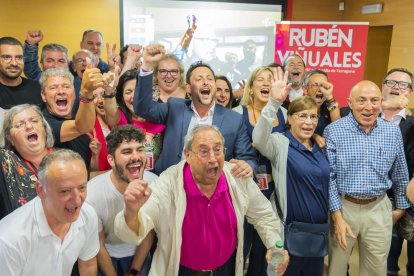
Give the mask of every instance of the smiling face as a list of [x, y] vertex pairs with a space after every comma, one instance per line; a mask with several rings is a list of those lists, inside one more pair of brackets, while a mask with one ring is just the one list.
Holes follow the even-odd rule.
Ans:
[[118, 147], [115, 151], [113, 156], [109, 154], [108, 157], [108, 161], [112, 168], [114, 176], [120, 181], [127, 184], [136, 179], [142, 179], [146, 163], [146, 155], [144, 146], [143, 142], [139, 142], [135, 140], [128, 141], [124, 140]]
[[102, 96], [104, 92], [103, 88], [99, 88], [93, 91], [94, 99], [93, 101], [95, 106], [95, 110], [97, 115], [103, 118], [105, 118], [104, 100]]
[[41, 95], [43, 100], [46, 104], [47, 110], [53, 115], [61, 118], [70, 119], [71, 117], [71, 113], [75, 98], [75, 91], [70, 79], [65, 77], [57, 76], [49, 76], [45, 84], [45, 88], [42, 90]]
[[48, 223], [52, 230], [57, 226], [72, 223], [78, 218], [82, 205], [86, 197], [87, 191], [87, 171], [84, 162], [78, 159], [71, 159], [69, 160], [58, 160], [52, 161], [47, 170], [46, 183], [43, 183], [43, 186], [38, 186], [37, 189], [38, 194], [42, 202], [43, 207]]
[[[7, 79], [14, 80], [20, 77], [24, 67], [23, 56], [23, 48], [19, 45], [12, 45], [4, 44], [0, 46], [0, 77]], [[10, 62], [6, 62], [3, 57], [8, 57], [6, 56], [10, 56], [11, 58]]]
[[123, 100], [127, 108], [134, 114], [133, 104], [134, 92], [136, 84], [136, 80], [135, 78], [125, 82], [123, 88]]
[[40, 62], [43, 71], [44, 71], [50, 68], [68, 68], [68, 61], [66, 56], [64, 52], [58, 51], [45, 51], [44, 54], [44, 58]]
[[269, 99], [270, 95], [271, 88], [273, 76], [270, 70], [264, 70], [258, 74], [253, 81], [251, 88], [251, 93], [253, 93], [253, 103], [257, 104], [261, 106], [267, 103]]
[[307, 88], [307, 92], [309, 96], [313, 98], [318, 105], [319, 106], [321, 106], [325, 99], [324, 98], [320, 88], [321, 88], [322, 84], [328, 81], [327, 77], [322, 74], [313, 74], [309, 79]]
[[[413, 91], [413, 89], [409, 87], [405, 89], [401, 89], [398, 84], [396, 84], [392, 87], [390, 87], [383, 83], [382, 88], [382, 96], [386, 99], [387, 99], [400, 96], [400, 95], [404, 96], [408, 98], [412, 95]], [[401, 82], [405, 82], [411, 84], [412, 82], [410, 77], [407, 73], [403, 72], [399, 72], [397, 71], [392, 73], [386, 77], [386, 80], [391, 80]]]
[[361, 127], [367, 132], [369, 131], [376, 121], [381, 111], [381, 106], [382, 100], [381, 93], [377, 85], [372, 82], [368, 81], [361, 81], [356, 85], [352, 88], [350, 97], [348, 100], [348, 104], [351, 110], [354, 117]]
[[160, 91], [162, 93], [170, 94], [177, 90], [179, 86], [179, 84], [181, 76], [179, 65], [176, 60], [172, 59], [167, 59], [160, 61], [158, 67], [157, 80]]
[[[224, 154], [217, 156], [211, 152], [224, 147], [223, 141], [217, 131], [210, 129], [204, 129], [195, 134], [193, 142], [191, 146], [191, 151], [185, 149], [184, 152], [186, 160], [190, 167], [195, 182], [199, 185], [216, 185], [223, 169], [224, 161]], [[210, 151], [207, 157], [200, 157], [199, 152], [204, 150]]]
[[211, 106], [212, 103], [215, 97], [216, 91], [216, 85], [214, 75], [212, 71], [209, 68], [201, 66], [193, 70], [190, 79], [190, 84], [187, 84], [186, 87], [188, 93], [191, 93], [191, 97], [194, 105], [197, 109], [197, 106]]
[[[314, 109], [309, 109], [297, 112], [291, 115], [288, 115], [288, 121], [290, 125], [290, 130], [292, 134], [299, 142], [303, 144], [307, 143], [314, 133], [319, 120], [312, 120], [312, 118], [318, 117], [318, 112], [317, 108], [312, 108]], [[304, 121], [300, 118], [308, 117]]]
[[46, 133], [42, 118], [35, 110], [31, 108], [27, 108], [13, 117], [9, 136], [7, 137], [14, 146], [15, 150], [23, 157], [30, 156], [38, 156], [42, 154], [46, 149]]
[[289, 82], [292, 83], [292, 87], [300, 87], [302, 84], [305, 71], [305, 67], [303, 62], [301, 58], [297, 56], [290, 56], [292, 57], [288, 57], [288, 59], [285, 64], [286, 64], [285, 69], [289, 72], [288, 79]]
[[98, 57], [100, 57], [102, 49], [103, 49], [103, 40], [102, 36], [98, 33], [94, 32], [88, 32], [83, 39], [80, 44], [80, 48], [88, 50]]
[[217, 91], [216, 94], [216, 102], [226, 108], [229, 103], [230, 99], [230, 93], [231, 93], [230, 89], [227, 84], [226, 81], [219, 79], [217, 79], [216, 82]]

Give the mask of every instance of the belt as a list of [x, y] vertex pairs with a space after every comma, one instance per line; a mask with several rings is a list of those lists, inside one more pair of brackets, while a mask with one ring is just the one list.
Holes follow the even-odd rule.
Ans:
[[180, 266], [181, 270], [184, 271], [185, 269], [185, 275], [198, 276], [214, 276], [218, 275], [218, 270], [220, 269], [210, 270], [193, 270], [187, 267]]
[[375, 201], [381, 197], [375, 197], [363, 199], [356, 198], [350, 197], [352, 196], [345, 195], [344, 198], [345, 199], [351, 202], [356, 204], [365, 205], [371, 203]]

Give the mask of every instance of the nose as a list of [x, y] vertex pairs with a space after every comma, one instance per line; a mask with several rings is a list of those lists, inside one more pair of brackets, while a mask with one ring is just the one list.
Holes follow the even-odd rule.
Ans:
[[84, 197], [84, 192], [80, 191], [80, 190], [76, 188], [72, 190], [71, 198], [72, 202], [74, 202], [77, 206], [81, 205]]
[[16, 57], [12, 57], [10, 63], [11, 64], [16, 66], [18, 64], [17, 59]]

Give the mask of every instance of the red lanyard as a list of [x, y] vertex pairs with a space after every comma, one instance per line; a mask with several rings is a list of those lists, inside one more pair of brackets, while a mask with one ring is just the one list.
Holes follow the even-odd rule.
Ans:
[[[37, 175], [38, 177], [37, 172], [34, 168], [30, 162], [25, 159], [22, 158], [24, 162], [25, 162], [27, 166], [37, 178]], [[47, 154], [50, 154], [52, 150], [51, 148], [47, 148]]]

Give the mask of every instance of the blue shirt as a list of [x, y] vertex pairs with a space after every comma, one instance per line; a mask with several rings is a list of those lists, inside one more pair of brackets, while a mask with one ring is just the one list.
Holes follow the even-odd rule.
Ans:
[[377, 119], [374, 125], [368, 133], [363, 130], [355, 119], [352, 113], [330, 125], [325, 129], [324, 135], [326, 139], [327, 149], [327, 155], [330, 166], [330, 183], [329, 187], [330, 207], [331, 212], [341, 209], [342, 205], [340, 199], [341, 194], [359, 198], [370, 198], [383, 195], [386, 191], [392, 187], [394, 192], [397, 208], [405, 209], [410, 206], [405, 195], [408, 182], [408, 172], [404, 152], [403, 143], [400, 130], [397, 126], [380, 118]]
[[287, 196], [287, 204], [286, 225], [293, 221], [313, 223], [327, 223], [328, 219], [328, 197], [329, 175], [329, 165], [322, 151], [314, 141], [312, 151], [309, 151], [303, 144], [299, 143], [289, 131], [284, 133], [289, 140], [287, 164], [286, 186]]

